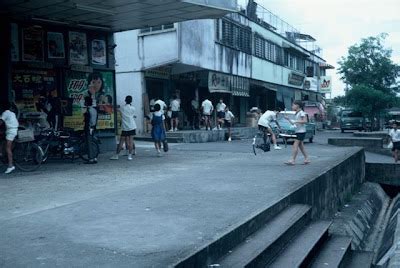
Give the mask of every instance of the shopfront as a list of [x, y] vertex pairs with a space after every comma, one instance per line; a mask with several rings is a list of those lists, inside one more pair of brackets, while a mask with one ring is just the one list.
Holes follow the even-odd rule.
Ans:
[[76, 130], [83, 129], [84, 96], [91, 96], [98, 111], [98, 128], [100, 136], [114, 136], [116, 131], [115, 116], [115, 77], [113, 51], [111, 47], [113, 40], [111, 33], [99, 31], [60, 26], [51, 24], [14, 21], [6, 23], [9, 27], [8, 36], [1, 36], [6, 40], [10, 40], [9, 55], [10, 61], [9, 74], [9, 86], [2, 88], [1, 97], [9, 99], [13, 103], [21, 125], [26, 127], [33, 128], [38, 132], [39, 127], [69, 128]]

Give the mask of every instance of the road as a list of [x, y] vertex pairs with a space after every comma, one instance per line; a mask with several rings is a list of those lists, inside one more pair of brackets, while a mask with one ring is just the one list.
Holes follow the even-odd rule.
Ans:
[[216, 235], [225, 231], [262, 207], [268, 206], [312, 177], [351, 154], [355, 149], [332, 147], [325, 144], [329, 136], [342, 134], [334, 132], [323, 132], [317, 136], [314, 144], [306, 144], [312, 163], [308, 166], [300, 165], [288, 167], [282, 163], [290, 156], [290, 147], [255, 156], [251, 153], [251, 141], [241, 141], [199, 144], [170, 144], [170, 152], [158, 158], [151, 143], [140, 142], [136, 145], [138, 154], [132, 162], [125, 159], [110, 161], [111, 152], [101, 155], [98, 165], [84, 165], [80, 162], [75, 163], [55, 161], [45, 165], [33, 173], [15, 173], [10, 176], [2, 175], [0, 181], [0, 267], [93, 267], [163, 267], [174, 262], [181, 255], [210, 242]]

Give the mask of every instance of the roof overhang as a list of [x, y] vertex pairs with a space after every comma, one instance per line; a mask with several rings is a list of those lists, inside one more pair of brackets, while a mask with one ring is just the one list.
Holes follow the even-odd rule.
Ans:
[[321, 69], [335, 69], [335, 67], [327, 63], [320, 63], [319, 66]]
[[292, 53], [300, 55], [306, 58], [310, 57], [310, 55], [301, 49], [291, 45], [285, 42], [283, 42], [283, 48], [288, 51], [291, 51]]
[[237, 0], [101, 0], [2, 0], [0, 4], [0, 16], [5, 16], [16, 19], [27, 20], [65, 25], [71, 25], [77, 27], [99, 29], [114, 32], [136, 29], [188, 20], [220, 17], [228, 13], [237, 12]]

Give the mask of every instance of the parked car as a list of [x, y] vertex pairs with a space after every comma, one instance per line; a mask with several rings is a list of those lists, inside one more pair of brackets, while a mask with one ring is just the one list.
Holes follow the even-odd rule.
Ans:
[[[288, 116], [291, 120], [295, 120], [295, 112], [293, 111], [286, 111], [278, 114], [277, 120], [278, 122], [281, 127], [281, 132], [279, 136], [283, 139], [284, 139], [285, 143], [289, 140], [293, 139], [296, 137], [295, 133], [296, 127], [290, 123], [286, 118], [285, 120], [285, 116]], [[309, 115], [307, 113], [307, 119], [308, 123], [306, 123], [306, 139], [308, 139], [310, 143], [312, 143], [315, 135], [316, 133], [316, 126], [314, 123], [310, 123], [309, 119]]]
[[366, 130], [366, 121], [362, 113], [351, 110], [342, 110], [340, 114], [340, 128], [342, 133], [347, 130], [356, 130], [361, 131]]

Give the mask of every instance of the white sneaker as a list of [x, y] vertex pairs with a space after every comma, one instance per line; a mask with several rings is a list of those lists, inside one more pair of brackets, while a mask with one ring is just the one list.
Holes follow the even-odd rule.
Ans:
[[275, 145], [274, 148], [276, 150], [281, 150], [282, 148], [277, 145]]
[[11, 166], [13, 167], [8, 167], [5, 172], [5, 174], [9, 174], [13, 171], [15, 170], [15, 166]]
[[115, 155], [111, 157], [110, 160], [118, 160], [119, 158], [119, 156], [117, 155]]
[[179, 130], [176, 128], [173, 130], [176, 132]]
[[175, 130], [171, 128], [169, 131], [169, 132], [173, 132]]
[[128, 156], [128, 160], [130, 161], [133, 160], [132, 155], [130, 153]]
[[232, 140], [230, 136], [228, 139], [228, 142], [231, 142]]
[[159, 149], [157, 152], [157, 156], [160, 157], [161, 157], [161, 151]]

